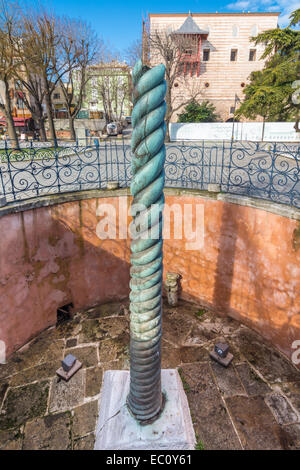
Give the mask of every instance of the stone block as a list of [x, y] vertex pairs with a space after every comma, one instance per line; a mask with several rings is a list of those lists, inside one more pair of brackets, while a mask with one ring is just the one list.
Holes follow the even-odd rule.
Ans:
[[221, 185], [219, 184], [215, 184], [211, 183], [209, 184], [208, 185], [208, 191], [211, 192], [217, 193], [221, 192]]
[[162, 371], [162, 389], [166, 397], [165, 406], [160, 416], [153, 424], [141, 425], [132, 417], [125, 402], [129, 391], [130, 376], [128, 371], [105, 371], [100, 401], [100, 409], [96, 432], [95, 450], [107, 450], [111, 449], [118, 450], [146, 450], [150, 449], [163, 450], [184, 449], [189, 450], [194, 449], [196, 440], [187, 401], [178, 372], [172, 369]]

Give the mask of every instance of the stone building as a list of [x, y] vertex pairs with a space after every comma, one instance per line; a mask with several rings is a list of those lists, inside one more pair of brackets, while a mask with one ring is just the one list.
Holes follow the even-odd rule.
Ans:
[[[149, 14], [149, 28], [150, 36], [156, 33], [171, 35], [175, 38], [189, 38], [192, 46], [185, 51], [178, 77], [172, 88], [172, 100], [175, 108], [186, 102], [192, 95], [197, 97], [197, 101], [206, 100], [213, 103], [222, 121], [232, 120], [234, 111], [238, 104], [243, 98], [243, 89], [247, 83], [251, 72], [262, 69], [264, 65], [264, 61], [260, 59], [263, 52], [263, 45], [255, 46], [249, 39], [263, 31], [277, 27], [279, 12], [270, 13], [212, 13], [174, 14]], [[150, 42], [150, 61], [153, 66], [162, 61]], [[177, 116], [182, 110], [182, 108], [173, 113], [171, 121], [176, 122]]]
[[[84, 97], [81, 112], [82, 116], [97, 119], [104, 119], [109, 122], [113, 120], [119, 120], [124, 116], [131, 114], [132, 105], [131, 102], [131, 72], [129, 66], [124, 63], [120, 63], [116, 61], [108, 63], [102, 63], [95, 65], [88, 66], [87, 72], [89, 79], [85, 87]], [[77, 80], [74, 80], [75, 93], [76, 95]]]
[[[34, 125], [32, 117], [30, 110], [26, 106], [25, 102], [32, 103], [32, 99], [28, 91], [23, 87], [19, 81], [15, 79], [11, 79], [9, 82], [9, 91], [11, 111], [12, 117], [18, 134], [34, 129]], [[0, 108], [0, 138], [6, 133], [7, 125], [4, 111]], [[0, 79], [0, 102], [5, 105], [5, 83]]]

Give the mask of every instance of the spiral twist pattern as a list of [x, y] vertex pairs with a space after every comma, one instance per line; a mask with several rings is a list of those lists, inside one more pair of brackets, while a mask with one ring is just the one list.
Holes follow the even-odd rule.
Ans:
[[133, 227], [135, 234], [131, 243], [130, 320], [131, 337], [130, 342], [130, 390], [127, 401], [129, 409], [138, 421], [145, 422], [155, 419], [162, 407], [161, 378], [161, 329], [162, 255], [162, 211], [164, 203], [163, 189], [164, 185], [164, 172], [165, 150], [164, 142], [166, 131], [164, 119], [166, 111], [166, 104], [164, 100], [166, 92], [166, 83], [164, 79], [165, 68], [162, 64], [150, 69], [138, 61], [133, 71], [133, 81], [134, 89], [133, 94], [134, 108], [132, 114], [133, 131], [131, 144], [133, 156], [132, 161], [132, 167], [133, 179], [131, 184]]

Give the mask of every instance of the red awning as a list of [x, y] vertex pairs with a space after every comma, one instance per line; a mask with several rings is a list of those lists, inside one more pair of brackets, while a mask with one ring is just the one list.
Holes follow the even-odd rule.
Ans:
[[[13, 119], [15, 128], [16, 127], [24, 127], [27, 121], [31, 119], [32, 118], [25, 118], [25, 119], [21, 117], [14, 117]], [[5, 117], [1, 117], [3, 118], [0, 118], [0, 125], [6, 125], [6, 121]]]

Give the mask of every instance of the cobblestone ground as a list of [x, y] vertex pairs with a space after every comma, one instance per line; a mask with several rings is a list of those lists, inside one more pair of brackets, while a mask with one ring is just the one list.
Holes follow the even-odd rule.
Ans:
[[[216, 449], [300, 449], [300, 372], [257, 334], [232, 319], [217, 317], [200, 307], [181, 301], [177, 308], [164, 305], [162, 355], [163, 368], [178, 368], [188, 399], [198, 443], [197, 448]], [[46, 331], [11, 358], [7, 364], [0, 366], [0, 449], [93, 449], [99, 395], [103, 372], [107, 369], [128, 369], [129, 319], [127, 302], [103, 305], [75, 315], [73, 319]], [[227, 370], [211, 360], [208, 354], [214, 343], [223, 338], [228, 341], [235, 358]], [[71, 351], [83, 363], [83, 367], [69, 382], [59, 381], [56, 372], [62, 358]]]

